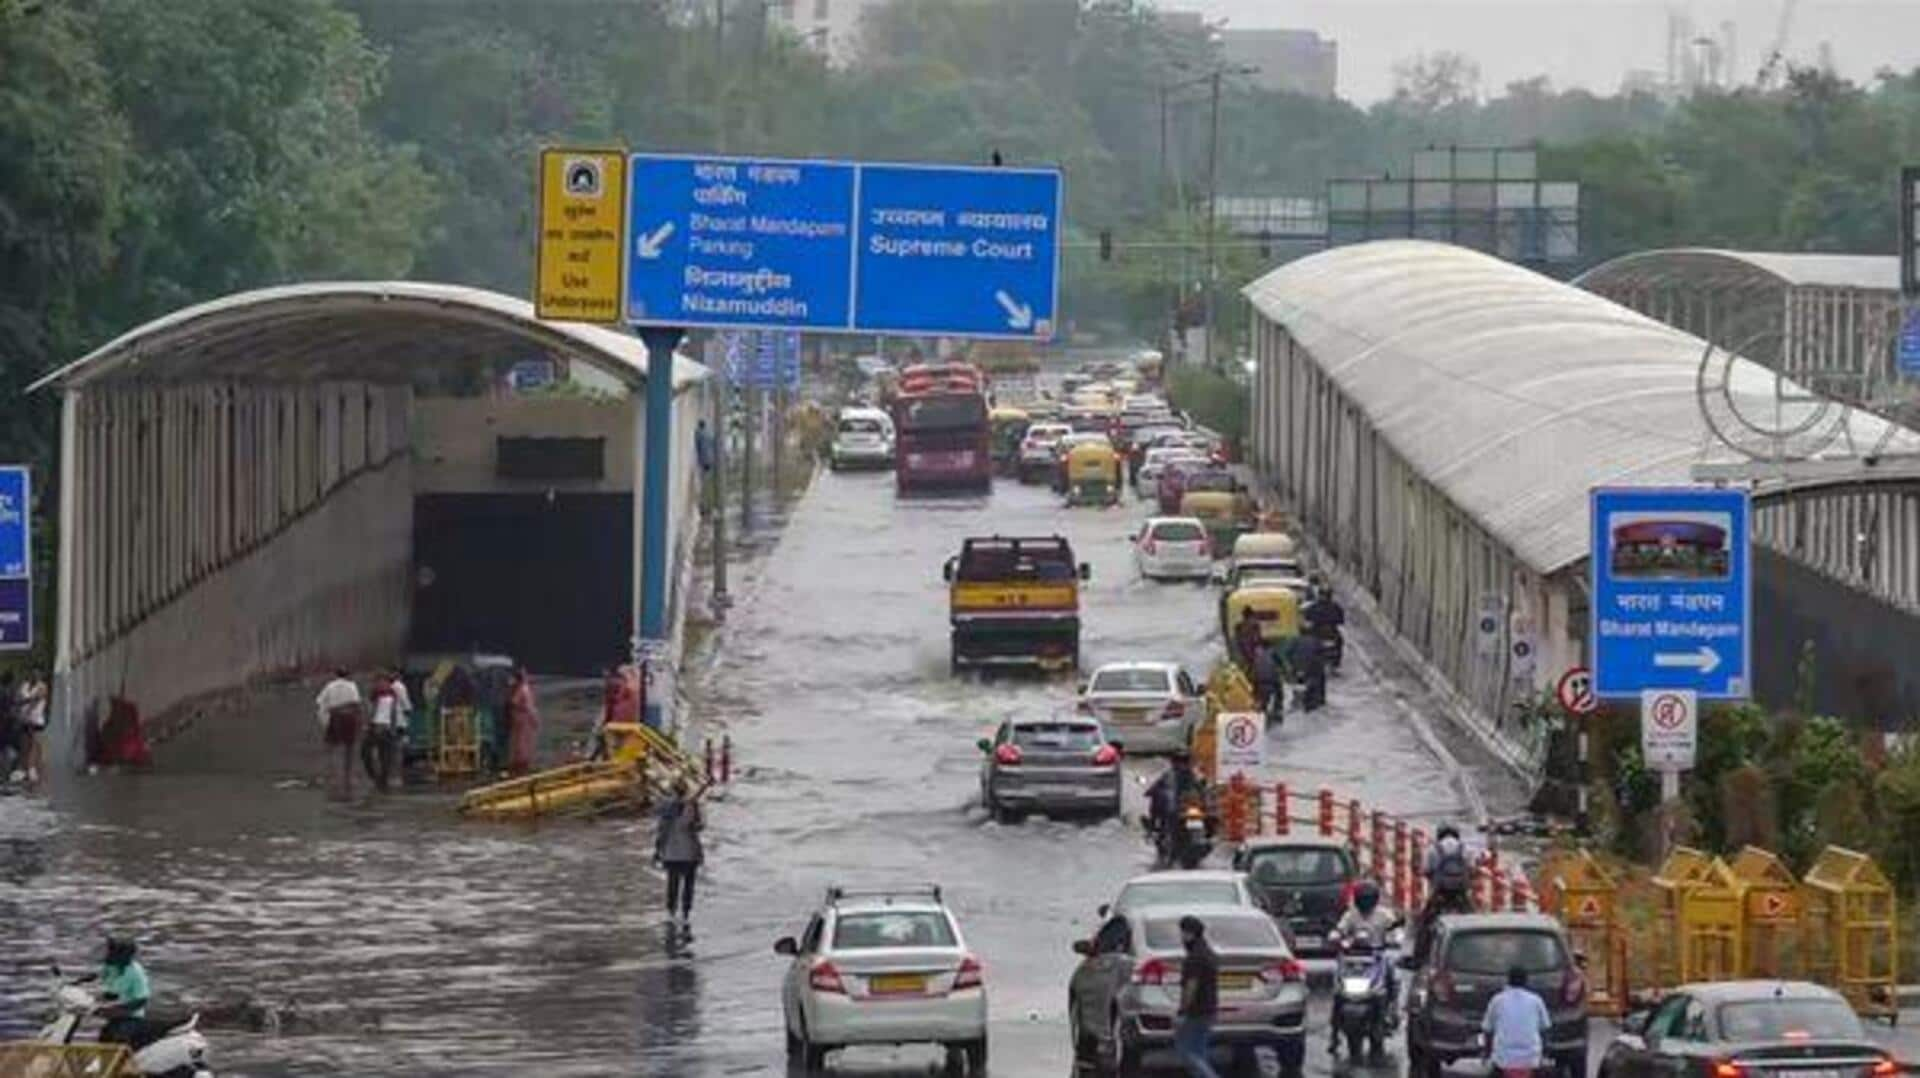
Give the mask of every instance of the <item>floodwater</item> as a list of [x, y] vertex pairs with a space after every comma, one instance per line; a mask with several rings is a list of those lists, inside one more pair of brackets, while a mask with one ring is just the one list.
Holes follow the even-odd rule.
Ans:
[[[736, 609], [686, 679], [708, 733], [733, 737], [736, 779], [709, 807], [709, 855], [691, 940], [668, 938], [647, 825], [629, 820], [520, 826], [458, 822], [448, 796], [411, 794], [340, 806], [305, 781], [318, 763], [307, 690], [266, 695], [246, 714], [203, 723], [163, 749], [153, 773], [65, 779], [49, 799], [0, 798], [0, 1037], [28, 1033], [44, 1017], [46, 962], [86, 963], [107, 925], [139, 933], [164, 1009], [248, 1001], [247, 1014], [209, 1030], [223, 1075], [752, 1075], [784, 1069], [774, 938], [797, 932], [828, 884], [941, 883], [988, 974], [994, 1076], [1070, 1074], [1064, 1013], [1071, 941], [1091, 933], [1095, 908], [1151, 859], [1136, 826], [1038, 820], [998, 827], [978, 807], [978, 738], [1004, 717], [1070, 709], [1070, 682], [950, 678], [941, 565], [968, 534], [1065, 534], [1094, 572], [1084, 596], [1084, 660], [1175, 659], [1202, 677], [1220, 652], [1213, 590], [1201, 584], [1151, 584], [1135, 577], [1127, 538], [1147, 506], [1064, 510], [1047, 490], [1002, 481], [990, 497], [897, 501], [888, 475], [823, 475], [759, 556], [735, 574]], [[1421, 728], [1417, 685], [1361, 627], [1325, 712], [1290, 715], [1268, 746], [1278, 771], [1299, 789], [1329, 786], [1372, 807], [1428, 820], [1461, 816], [1477, 800], [1496, 813], [1518, 809], [1519, 792], [1443, 722]], [[940, 1060], [933, 1050], [906, 1048], [845, 1052], [836, 1069], [859, 1074], [928, 1074]], [[1133, 760], [1132, 805], [1159, 763]], [[1309, 1069], [1326, 1069], [1318, 1036], [1309, 1035]], [[244, 1029], [270, 1011], [278, 1030]]]

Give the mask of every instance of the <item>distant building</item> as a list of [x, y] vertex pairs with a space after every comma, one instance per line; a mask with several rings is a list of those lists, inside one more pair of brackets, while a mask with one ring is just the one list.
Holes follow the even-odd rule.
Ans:
[[1277, 29], [1223, 29], [1218, 36], [1222, 51], [1228, 63], [1253, 67], [1257, 72], [1251, 79], [1261, 89], [1278, 92], [1291, 92], [1324, 99], [1335, 97], [1337, 87], [1338, 55], [1337, 43], [1309, 30]]
[[825, 54], [836, 64], [846, 64], [854, 59], [859, 50], [862, 18], [866, 10], [880, 5], [885, 0], [774, 0], [767, 6], [773, 22], [788, 29], [810, 47]]

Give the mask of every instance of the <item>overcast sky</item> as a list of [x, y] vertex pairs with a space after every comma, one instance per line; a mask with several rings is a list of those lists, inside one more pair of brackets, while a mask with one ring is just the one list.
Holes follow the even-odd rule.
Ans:
[[[1161, 0], [1165, 8], [1199, 10], [1237, 27], [1289, 27], [1315, 30], [1338, 41], [1340, 95], [1366, 104], [1391, 94], [1393, 62], [1420, 51], [1453, 50], [1471, 55], [1482, 67], [1484, 92], [1496, 93], [1509, 82], [1545, 73], [1559, 86], [1614, 92], [1629, 69], [1665, 70], [1668, 10], [1691, 15], [1697, 33], [1719, 34], [1722, 20], [1737, 21], [1737, 71], [1750, 82], [1775, 38], [1785, 0]], [[1905, 70], [1920, 65], [1920, 0], [1798, 0], [1785, 51], [1795, 62], [1813, 63], [1821, 41], [1831, 41], [1840, 73], [1862, 81], [1883, 65]]]

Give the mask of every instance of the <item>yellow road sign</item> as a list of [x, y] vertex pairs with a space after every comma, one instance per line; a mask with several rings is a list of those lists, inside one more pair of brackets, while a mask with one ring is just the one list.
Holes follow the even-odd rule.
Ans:
[[539, 193], [540, 218], [537, 240], [536, 315], [543, 319], [611, 323], [620, 322], [626, 202], [626, 152], [619, 149], [546, 148], [541, 151]]

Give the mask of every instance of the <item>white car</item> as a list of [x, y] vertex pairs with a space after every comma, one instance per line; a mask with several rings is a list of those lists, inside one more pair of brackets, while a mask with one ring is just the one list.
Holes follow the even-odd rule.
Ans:
[[1260, 903], [1246, 874], [1231, 870], [1194, 869], [1157, 871], [1127, 880], [1110, 905], [1101, 907], [1098, 912], [1101, 917], [1119, 917], [1149, 906], [1170, 906], [1221, 905], [1260, 908]]
[[1137, 485], [1142, 491], [1156, 486], [1162, 473], [1168, 464], [1177, 460], [1204, 462], [1207, 458], [1205, 453], [1188, 445], [1153, 447], [1147, 450], [1137, 477]]
[[830, 453], [830, 467], [835, 471], [852, 467], [886, 468], [894, 464], [894, 431], [891, 419], [883, 410], [868, 408], [850, 408], [841, 411]]
[[785, 937], [775, 943], [776, 953], [792, 958], [783, 986], [782, 998], [788, 1053], [811, 1072], [823, 1069], [827, 1053], [852, 1045], [939, 1044], [947, 1049], [950, 1072], [963, 1063], [965, 1073], [982, 1074], [986, 1069], [988, 1007], [981, 962], [970, 951], [937, 885], [903, 889], [861, 890], [833, 887], [799, 938]]
[[1019, 463], [1020, 477], [1024, 480], [1030, 480], [1039, 475], [1050, 473], [1057, 462], [1054, 453], [1055, 445], [1063, 438], [1073, 433], [1071, 426], [1065, 423], [1044, 422], [1031, 424], [1022, 440], [1019, 452]]
[[1081, 689], [1078, 709], [1101, 719], [1106, 727], [1109, 741], [1136, 755], [1185, 749], [1191, 724], [1203, 714], [1203, 692], [1186, 671], [1175, 662], [1112, 662], [1098, 668]]
[[1212, 550], [1204, 524], [1195, 517], [1155, 517], [1148, 520], [1135, 537], [1134, 552], [1136, 568], [1142, 577], [1152, 580], [1210, 578], [1213, 566]]

